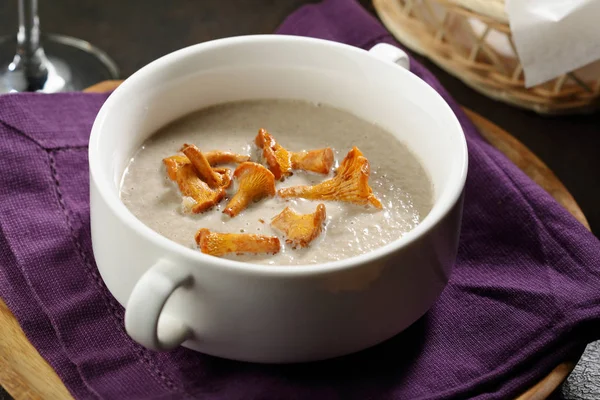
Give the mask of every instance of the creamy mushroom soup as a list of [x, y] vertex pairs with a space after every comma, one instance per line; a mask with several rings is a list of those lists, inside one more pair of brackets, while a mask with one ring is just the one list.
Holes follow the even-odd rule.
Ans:
[[[368, 252], [400, 238], [423, 220], [432, 208], [433, 188], [428, 175], [414, 154], [390, 133], [347, 112], [328, 106], [293, 100], [256, 100], [227, 103], [203, 109], [186, 116], [159, 130], [144, 143], [131, 160], [123, 176], [121, 187], [121, 199], [134, 215], [153, 230], [174, 241], [199, 251], [195, 236], [199, 229], [205, 228], [217, 233], [248, 233], [280, 237], [281, 249], [275, 254], [232, 253], [221, 256], [229, 259], [261, 264], [282, 265], [302, 265], [328, 262], [347, 258]], [[334, 177], [336, 169], [351, 149], [357, 146], [370, 164], [369, 184], [375, 197], [381, 202], [382, 208], [339, 201], [296, 198], [266, 197], [249, 205], [233, 218], [223, 212], [239, 186], [232, 175], [233, 184], [227, 188], [224, 198], [213, 207], [201, 213], [194, 214], [189, 211], [176, 183], [169, 179], [162, 160], [180, 152], [183, 144], [194, 144], [203, 152], [214, 150], [228, 151], [251, 156], [249, 160], [266, 165], [254, 141], [260, 128], [266, 129], [281, 146], [292, 152], [330, 147], [334, 155], [333, 167], [327, 175], [297, 170], [282, 181], [276, 180], [276, 190], [296, 185], [314, 185]], [[305, 247], [292, 247], [279, 229], [275, 229], [270, 223], [284, 208], [289, 207], [299, 214], [314, 213], [320, 203], [324, 205], [326, 216], [320, 234]], [[222, 164], [233, 172], [238, 164]]]

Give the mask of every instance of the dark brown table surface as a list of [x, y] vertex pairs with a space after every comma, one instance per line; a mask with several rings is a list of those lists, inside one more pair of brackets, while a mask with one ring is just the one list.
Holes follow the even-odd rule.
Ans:
[[[271, 33], [287, 15], [303, 4], [313, 2], [309, 0], [170, 0], [56, 0], [39, 2], [42, 31], [64, 34], [88, 40], [107, 52], [121, 68], [121, 77], [125, 78], [152, 60], [182, 47], [217, 38], [246, 34]], [[600, 114], [553, 117], [545, 117], [486, 98], [422, 58], [416, 57], [431, 69], [459, 103], [473, 110], [511, 133], [533, 151], [551, 168], [577, 201], [587, 218], [594, 233], [600, 236]], [[563, 389], [563, 396], [570, 399], [600, 399], [600, 345], [590, 345], [581, 362]], [[0, 36], [16, 32], [17, 1], [2, 1], [0, 5]], [[361, 0], [362, 4], [372, 12], [371, 0]]]

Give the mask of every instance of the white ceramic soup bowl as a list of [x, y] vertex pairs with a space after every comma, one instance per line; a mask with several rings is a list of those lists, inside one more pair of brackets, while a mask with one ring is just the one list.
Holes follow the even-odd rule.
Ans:
[[[275, 363], [314, 361], [344, 355], [373, 346], [403, 331], [429, 309], [447, 284], [457, 250], [462, 209], [462, 195], [467, 169], [467, 148], [461, 125], [447, 104], [430, 86], [398, 64], [407, 66], [407, 55], [390, 45], [378, 45], [370, 52], [329, 41], [289, 36], [261, 35], [223, 39], [188, 47], [156, 60], [129, 77], [106, 101], [93, 124], [89, 147], [91, 227], [94, 255], [101, 275], [113, 295], [125, 308], [125, 329], [134, 340], [151, 349], [168, 350], [181, 345], [208, 354], [236, 360]], [[388, 129], [418, 156], [434, 184], [434, 208], [416, 228], [403, 237], [372, 252], [334, 262], [300, 266], [274, 266], [256, 265], [213, 257], [173, 242], [150, 229], [134, 216], [119, 199], [119, 187], [125, 169], [134, 152], [155, 131], [175, 119], [206, 106], [236, 100], [268, 98], [301, 99], [335, 106]]]

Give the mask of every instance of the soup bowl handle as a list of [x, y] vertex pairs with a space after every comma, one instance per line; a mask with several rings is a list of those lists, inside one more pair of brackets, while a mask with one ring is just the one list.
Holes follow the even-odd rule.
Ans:
[[382, 60], [394, 63], [405, 69], [410, 70], [410, 63], [409, 56], [402, 50], [397, 47], [386, 43], [379, 43], [369, 49], [369, 53]]
[[164, 307], [170, 297], [179, 287], [190, 284], [193, 279], [190, 273], [173, 263], [166, 260], [161, 259], [145, 272], [136, 284], [128, 300], [125, 313], [125, 327], [128, 334], [137, 342], [150, 349], [162, 351], [170, 350], [179, 346], [191, 336], [191, 330], [187, 325], [166, 315], [161, 316]]

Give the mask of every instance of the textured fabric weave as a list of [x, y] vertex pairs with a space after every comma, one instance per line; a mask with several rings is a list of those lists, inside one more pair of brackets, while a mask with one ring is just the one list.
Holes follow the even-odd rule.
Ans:
[[[449, 102], [461, 121], [468, 140], [470, 167], [467, 181], [463, 227], [458, 258], [450, 283], [432, 309], [409, 329], [385, 343], [364, 352], [334, 360], [306, 365], [271, 366], [242, 363], [210, 357], [183, 348], [163, 354], [146, 350], [129, 339], [123, 328], [123, 309], [105, 288], [94, 263], [90, 239], [87, 149], [88, 136], [95, 115], [107, 96], [81, 93], [49, 95], [29, 94], [0, 96], [0, 294], [19, 321], [31, 342], [54, 368], [75, 397], [81, 399], [360, 399], [435, 399], [458, 398], [503, 399], [518, 394], [591, 339], [600, 337], [600, 242], [540, 188], [484, 140], [431, 73], [413, 60], [411, 70], [437, 90]], [[278, 30], [282, 33], [320, 37], [367, 48], [379, 42], [395, 43], [378, 22], [352, 0], [328, 0], [319, 4], [305, 6], [289, 17]]]

